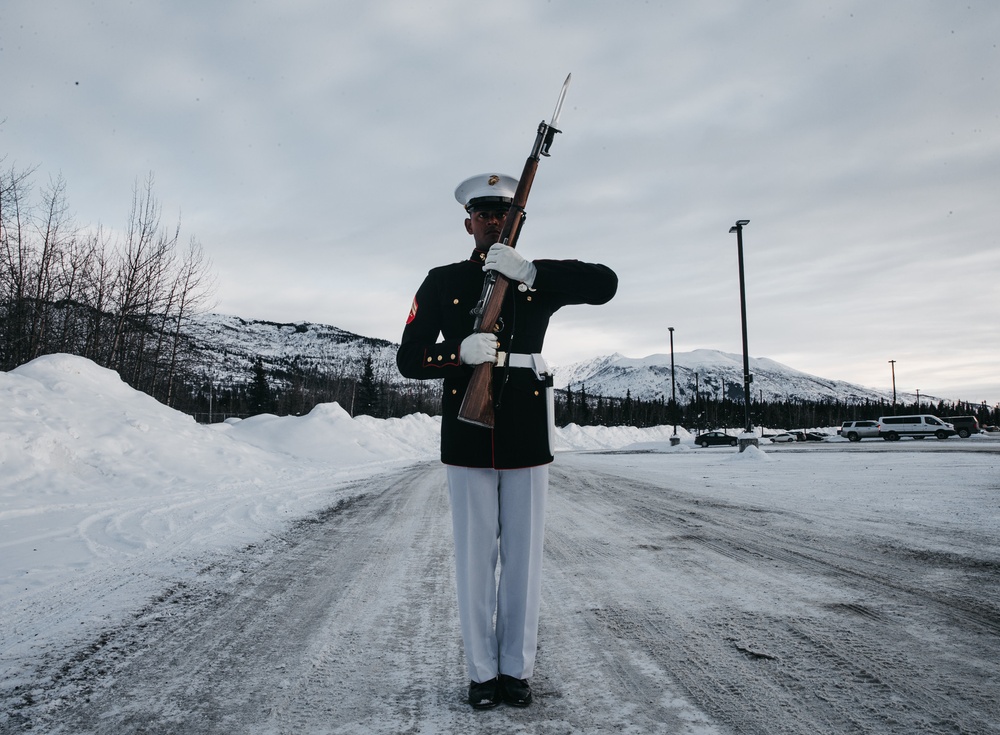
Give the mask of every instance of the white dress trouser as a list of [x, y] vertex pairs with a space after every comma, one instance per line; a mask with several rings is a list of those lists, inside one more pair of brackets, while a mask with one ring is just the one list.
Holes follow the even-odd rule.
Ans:
[[[548, 480], [548, 465], [522, 469], [500, 470], [447, 466], [456, 559], [456, 577], [460, 619], [470, 680], [489, 681], [500, 673], [524, 680], [532, 675], [536, 651], [540, 601], [544, 518]], [[498, 557], [500, 562], [499, 585], [496, 579]]]

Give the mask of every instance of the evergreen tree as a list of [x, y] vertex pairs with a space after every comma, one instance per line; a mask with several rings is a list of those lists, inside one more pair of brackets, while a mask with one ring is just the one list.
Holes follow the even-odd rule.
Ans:
[[272, 412], [273, 408], [273, 399], [271, 389], [260, 357], [254, 364], [254, 371], [253, 380], [250, 386], [248, 398], [250, 413], [252, 415]]
[[633, 400], [631, 396], [630, 389], [627, 389], [625, 398], [622, 406], [621, 417], [621, 423], [627, 426], [632, 424], [633, 420]]
[[590, 425], [592, 416], [592, 413], [587, 401], [587, 397], [585, 385], [581, 384], [577, 400], [576, 419], [576, 423], [583, 425]]
[[354, 406], [354, 415], [362, 415], [379, 416], [380, 390], [375, 377], [374, 367], [372, 358], [370, 354], [364, 358], [362, 376], [357, 385]]

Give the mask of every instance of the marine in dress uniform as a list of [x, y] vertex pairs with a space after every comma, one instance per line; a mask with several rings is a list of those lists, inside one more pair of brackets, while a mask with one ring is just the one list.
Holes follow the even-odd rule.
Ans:
[[[474, 238], [475, 248], [467, 260], [431, 269], [415, 295], [397, 355], [398, 369], [406, 378], [443, 380], [441, 458], [447, 469], [455, 547], [459, 611], [470, 683], [469, 702], [475, 708], [489, 708], [501, 702], [524, 707], [531, 702], [530, 682], [536, 654], [545, 504], [552, 451], [551, 378], [541, 354], [550, 317], [564, 305], [607, 303], [617, 291], [617, 275], [606, 266], [571, 260], [526, 260], [512, 248], [496, 243], [518, 182], [510, 176], [492, 173], [471, 177], [458, 186], [454, 195], [467, 211], [466, 230]], [[499, 354], [502, 362], [493, 368], [494, 429], [484, 428], [458, 420], [458, 412], [475, 365], [485, 362], [497, 363]], [[494, 334], [474, 333], [473, 309], [481, 297], [485, 270], [495, 270], [512, 280]], [[500, 564], [499, 586], [495, 576], [498, 559]]]

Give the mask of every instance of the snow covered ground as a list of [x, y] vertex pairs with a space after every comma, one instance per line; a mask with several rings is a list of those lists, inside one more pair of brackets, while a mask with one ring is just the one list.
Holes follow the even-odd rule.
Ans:
[[[303, 418], [266, 416], [206, 427], [128, 387], [117, 375], [80, 358], [54, 354], [0, 375], [0, 685], [6, 691], [23, 681], [39, 652], [85, 640], [213, 559], [276, 536], [295, 521], [349, 499], [359, 481], [437, 457], [438, 420], [420, 415], [388, 420], [352, 418], [336, 404], [319, 406]], [[908, 528], [923, 528], [935, 552], [1000, 562], [1000, 437], [991, 434], [960, 440], [772, 445], [740, 454], [729, 448], [696, 449], [683, 428], [679, 447], [668, 445], [672, 427], [645, 429], [572, 426], [559, 431], [561, 452], [594, 452], [574, 458], [573, 465], [640, 481], [667, 481], [709, 502], [750, 502], [838, 526], [847, 534], [874, 534], [903, 543]], [[986, 599], [983, 605], [1000, 611], [997, 599]], [[763, 594], [754, 603], [762, 608], [771, 603]]]

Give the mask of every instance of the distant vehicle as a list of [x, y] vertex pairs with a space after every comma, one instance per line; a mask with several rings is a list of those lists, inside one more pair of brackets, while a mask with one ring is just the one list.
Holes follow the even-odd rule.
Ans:
[[797, 441], [797, 437], [791, 433], [785, 432], [770, 437], [770, 442], [775, 443], [793, 442]]
[[861, 421], [849, 421], [843, 422], [842, 427], [837, 431], [841, 436], [853, 442], [858, 442], [865, 438], [879, 438], [879, 432], [878, 423], [873, 420], [863, 420]]
[[895, 441], [904, 436], [922, 439], [931, 435], [942, 440], [957, 434], [953, 426], [932, 415], [908, 415], [906, 416], [888, 416], [880, 417], [878, 421], [878, 431], [881, 438], [888, 441]]
[[711, 431], [697, 436], [694, 443], [702, 448], [710, 446], [738, 446], [738, 441], [737, 437], [729, 435], [720, 431]]
[[803, 430], [790, 430], [787, 432], [783, 432], [790, 434], [797, 442], [816, 441], [824, 441], [828, 438], [827, 435], [819, 432], [810, 432]]
[[943, 420], [948, 423], [952, 424], [958, 435], [962, 438], [967, 438], [973, 434], [980, 434], [980, 426], [978, 420], [975, 416], [958, 416], [956, 417], [945, 417]]

